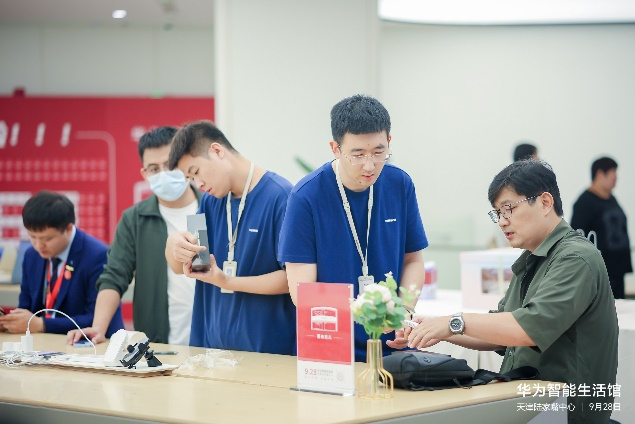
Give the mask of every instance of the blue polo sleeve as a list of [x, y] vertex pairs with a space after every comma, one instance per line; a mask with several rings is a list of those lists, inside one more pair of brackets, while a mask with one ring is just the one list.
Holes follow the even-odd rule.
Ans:
[[316, 240], [316, 231], [313, 213], [309, 204], [305, 198], [299, 196], [297, 192], [292, 192], [289, 197], [285, 216], [280, 233], [278, 257], [279, 261], [284, 263], [288, 262], [295, 263], [317, 263]]

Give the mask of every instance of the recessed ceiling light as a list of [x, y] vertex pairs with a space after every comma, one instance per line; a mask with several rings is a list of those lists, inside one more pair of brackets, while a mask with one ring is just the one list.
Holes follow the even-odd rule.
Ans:
[[125, 10], [114, 10], [112, 13], [112, 17], [115, 19], [122, 19], [126, 17], [127, 15], [127, 11]]

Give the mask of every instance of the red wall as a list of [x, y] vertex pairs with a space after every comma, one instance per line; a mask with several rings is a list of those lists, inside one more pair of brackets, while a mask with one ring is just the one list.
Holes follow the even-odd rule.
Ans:
[[210, 97], [181, 97], [156, 99], [144, 98], [40, 97], [0, 97], [0, 239], [7, 241], [27, 238], [21, 219], [21, 208], [25, 201], [38, 190], [46, 189], [66, 193], [75, 204], [79, 227], [108, 243], [112, 241], [116, 225], [123, 211], [145, 195], [148, 190], [140, 175], [141, 162], [137, 152], [137, 139], [149, 129], [164, 125], [178, 126], [194, 120], [214, 118], [214, 100]]

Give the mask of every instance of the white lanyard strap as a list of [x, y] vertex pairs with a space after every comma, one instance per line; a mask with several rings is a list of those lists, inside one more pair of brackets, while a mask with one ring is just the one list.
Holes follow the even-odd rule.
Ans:
[[227, 196], [226, 207], [227, 218], [229, 247], [228, 256], [228, 261], [234, 261], [234, 248], [237, 237], [238, 226], [245, 206], [246, 199], [253, 175], [254, 167], [254, 163], [251, 162], [249, 173], [245, 185], [239, 205], [237, 219], [236, 227], [232, 235], [231, 201], [232, 194], [230, 190]]
[[368, 276], [368, 265], [367, 261], [368, 255], [368, 248], [370, 227], [373, 203], [373, 187], [371, 184], [370, 189], [368, 203], [367, 239], [365, 256], [363, 255], [356, 228], [353, 219], [350, 207], [339, 173], [339, 160], [336, 160], [336, 179], [345, 212], [347, 216], [349, 224], [358, 252], [362, 262], [362, 272], [363, 276]]

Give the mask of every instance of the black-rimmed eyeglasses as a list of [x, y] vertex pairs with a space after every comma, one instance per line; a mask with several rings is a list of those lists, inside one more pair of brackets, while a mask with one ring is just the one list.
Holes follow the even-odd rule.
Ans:
[[535, 195], [510, 204], [504, 205], [499, 209], [492, 210], [488, 212], [489, 216], [494, 223], [498, 223], [501, 216], [505, 219], [510, 219], [512, 216], [512, 211], [514, 208], [514, 206], [520, 203], [534, 199], [541, 195]]

